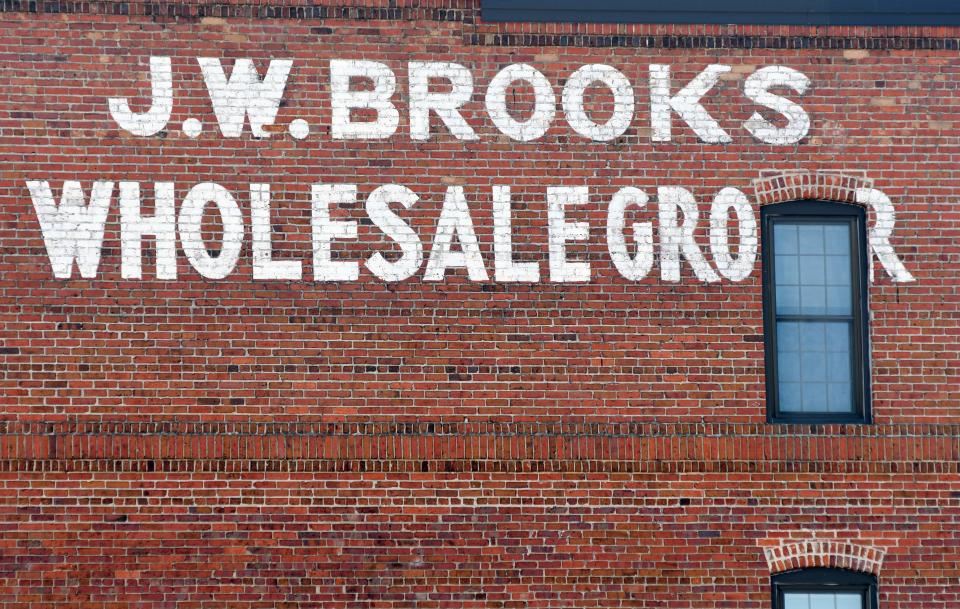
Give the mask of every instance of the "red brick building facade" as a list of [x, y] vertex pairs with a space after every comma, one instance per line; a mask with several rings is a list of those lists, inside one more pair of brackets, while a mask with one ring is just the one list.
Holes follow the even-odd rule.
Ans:
[[[0, 316], [0, 607], [638, 607], [761, 609], [771, 606], [771, 577], [803, 567], [834, 567], [875, 575], [882, 609], [960, 608], [960, 249], [959, 28], [605, 25], [484, 22], [478, 3], [60, 2], [9, 0], [0, 4]], [[764, 206], [810, 198], [864, 208], [870, 240], [868, 423], [781, 423], [768, 420], [761, 260], [723, 273], [723, 249], [710, 234], [714, 199], [726, 188], [741, 192], [756, 223]], [[568, 94], [575, 72], [588, 65], [611, 66], [629, 82], [630, 108], [595, 81], [579, 93], [590, 121], [623, 129], [584, 136]], [[442, 62], [467, 68], [448, 79], [419, 75], [430, 91], [470, 90], [455, 110], [412, 112], [414, 62]], [[622, 211], [628, 264], [647, 251], [651, 268], [630, 279], [611, 254], [611, 202], [624, 187], [643, 191], [649, 202]], [[805, 77], [769, 90], [803, 108], [807, 129], [784, 135], [794, 119], [747, 94], [764, 68]], [[352, 92], [393, 84], [387, 106], [335, 110], [337, 61]], [[678, 92], [712, 65], [726, 66], [696, 102], [716, 125], [684, 113]], [[521, 82], [491, 95], [494, 78], [510, 65], [530, 66], [550, 83]], [[139, 237], [123, 224], [121, 198], [160, 219]], [[698, 218], [663, 207], [671, 187], [692, 194]], [[732, 260], [750, 247], [732, 212], [727, 215]], [[667, 106], [654, 95], [654, 66], [669, 66]], [[214, 78], [238, 76], [245, 58], [258, 78], [234, 89]], [[271, 111], [267, 80], [283, 91]], [[344, 125], [385, 124], [375, 135]], [[315, 186], [334, 204], [316, 208]], [[757, 135], [755, 112], [774, 136]], [[178, 219], [164, 225], [161, 200]], [[892, 211], [867, 196], [881, 191]]]

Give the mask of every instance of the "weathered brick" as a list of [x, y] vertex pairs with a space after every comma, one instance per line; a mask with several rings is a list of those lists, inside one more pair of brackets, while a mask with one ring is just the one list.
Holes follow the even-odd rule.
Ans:
[[[877, 573], [882, 609], [952, 609], [960, 605], [956, 549], [960, 541], [960, 305], [956, 149], [958, 28], [486, 24], [475, 0], [406, 2], [104, 2], [0, 2], [0, 295], [0, 602], [4, 607], [180, 604], [249, 607], [768, 607], [770, 574], [815, 565]], [[683, 258], [678, 282], [663, 277], [657, 209], [661, 186], [689, 189], [697, 201], [702, 272], [720, 270], [708, 236], [711, 201], [724, 186], [742, 191], [752, 207], [811, 197], [868, 206], [858, 192], [881, 189], [897, 209], [891, 245], [914, 281], [894, 281], [876, 258], [869, 290], [873, 425], [774, 425], [766, 423], [760, 261], [742, 281], [702, 282]], [[428, 258], [438, 240], [437, 223], [449, 189], [463, 188], [487, 280], [476, 280], [463, 268], [445, 269], [439, 282], [426, 279], [426, 261], [403, 281], [383, 281], [364, 264], [376, 251], [392, 262], [401, 250], [367, 215], [367, 197], [385, 184], [404, 185], [419, 197], [411, 209], [390, 208], [411, 225]], [[243, 237], [222, 243], [223, 226], [209, 204], [200, 223], [201, 246], [184, 244], [184, 220], [162, 224], [177, 240], [172, 267], [149, 235], [142, 240], [142, 279], [123, 278], [119, 182], [138, 182], [145, 216], [154, 214], [157, 182], [172, 182], [176, 214], [195, 185], [215, 181], [235, 199]], [[99, 263], [92, 278], [56, 278], [26, 181], [48, 181], [57, 203], [66, 181], [78, 181], [88, 201], [96, 181], [113, 182]], [[330, 60], [382, 62], [396, 78], [397, 129], [385, 139], [334, 139]], [[293, 61], [278, 112], [256, 132], [247, 118], [235, 138], [223, 135], [197, 58], [219, 58], [226, 75], [247, 58], [262, 78], [271, 59]], [[756, 111], [782, 128], [786, 119], [748, 99], [745, 83], [766, 67], [796, 70], [810, 80], [803, 95], [781, 85], [770, 91], [799, 103], [810, 117], [809, 132], [795, 142], [764, 143], [743, 126]], [[476, 139], [457, 139], [435, 113], [411, 113], [412, 60], [465, 65], [474, 90], [459, 110]], [[632, 254], [632, 222], [652, 223], [652, 270], [639, 280], [627, 279], [612, 260], [605, 236], [611, 199], [625, 186], [642, 190], [651, 201], [624, 218]], [[729, 143], [705, 120], [691, 126], [671, 110], [669, 142], [651, 115], [651, 65], [670, 65], [671, 95], [714, 63], [729, 66], [701, 101]], [[311, 186], [356, 185], [357, 195], [330, 206], [330, 220], [357, 223], [357, 237], [332, 239], [330, 262], [358, 262], [357, 279], [314, 281]], [[588, 202], [567, 208], [567, 221], [589, 223], [588, 239], [566, 244], [569, 262], [590, 262], [589, 281], [552, 281], [547, 193], [548, 186], [588, 187]], [[599, 125], [634, 102], [628, 126], [592, 140], [576, 130], [563, 92], [582, 65], [611, 65], [628, 80], [618, 99], [600, 85], [585, 88], [583, 111]], [[135, 116], [151, 107], [150, 57], [170, 57], [173, 109], [154, 134], [135, 135], [112, 119], [108, 99], [125, 98]], [[301, 279], [255, 279], [252, 184], [269, 184], [271, 260], [300, 263]], [[538, 281], [504, 282], [495, 272], [494, 185], [511, 187], [513, 261], [534, 264]], [[508, 87], [503, 110], [488, 110], [484, 95], [494, 76], [510, 64], [530, 64], [546, 81]], [[555, 99], [554, 116], [537, 117], [521, 142], [497, 126], [531, 117], [537, 94]], [[235, 250], [238, 263], [220, 279], [200, 276], [192, 257], [208, 257], [208, 269]], [[353, 121], [375, 118], [369, 110], [353, 110]]]

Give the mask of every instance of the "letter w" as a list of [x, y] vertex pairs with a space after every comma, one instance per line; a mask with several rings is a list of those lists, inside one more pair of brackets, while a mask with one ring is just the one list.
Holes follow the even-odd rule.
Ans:
[[253, 135], [257, 137], [269, 137], [269, 133], [262, 128], [266, 125], [272, 125], [277, 113], [292, 64], [292, 60], [280, 60], [270, 61], [266, 75], [262, 82], [251, 59], [236, 59], [229, 81], [218, 58], [197, 58], [223, 137], [241, 137], [245, 116], [249, 116]]
[[100, 258], [106, 218], [114, 185], [112, 181], [98, 181], [94, 183], [90, 204], [87, 206], [80, 181], [65, 181], [59, 207], [55, 203], [48, 181], [28, 181], [27, 185], [40, 223], [45, 245], [56, 278], [71, 278], [74, 259], [77, 264], [82, 278], [95, 278]]

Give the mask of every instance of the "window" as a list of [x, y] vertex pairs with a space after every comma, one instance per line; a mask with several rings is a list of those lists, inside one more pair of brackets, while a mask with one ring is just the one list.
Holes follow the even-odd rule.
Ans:
[[869, 574], [839, 569], [811, 568], [775, 575], [772, 580], [773, 609], [878, 609], [876, 578]]
[[763, 249], [763, 286], [768, 418], [771, 422], [870, 422], [867, 311], [865, 212], [858, 206], [818, 201], [799, 201], [768, 206], [761, 209]]

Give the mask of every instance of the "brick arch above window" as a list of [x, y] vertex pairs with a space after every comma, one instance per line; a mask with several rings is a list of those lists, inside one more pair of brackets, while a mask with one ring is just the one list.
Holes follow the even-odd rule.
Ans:
[[[761, 206], [792, 201], [817, 200], [845, 203], [866, 208], [873, 220], [868, 232], [869, 247], [882, 264], [884, 269], [894, 282], [912, 282], [917, 281], [898, 256], [889, 241], [895, 225], [895, 212], [892, 204], [885, 194], [873, 188], [873, 180], [864, 174], [823, 171], [785, 171], [768, 170], [760, 172], [760, 176], [752, 182], [756, 202]], [[870, 281], [874, 280], [874, 254], [868, 257], [870, 267], [869, 272]]]
[[857, 199], [857, 188], [873, 188], [873, 180], [863, 175], [823, 171], [793, 171], [789, 172], [769, 171], [762, 171], [759, 177], [752, 182], [758, 205], [764, 205], [799, 200], [823, 200], [862, 205]]
[[799, 569], [819, 567], [824, 568], [837, 568], [868, 573], [878, 577], [886, 551], [880, 547], [859, 544], [851, 541], [832, 539], [810, 539], [806, 540], [785, 542], [778, 546], [765, 547], [764, 551], [769, 570], [773, 574]]

